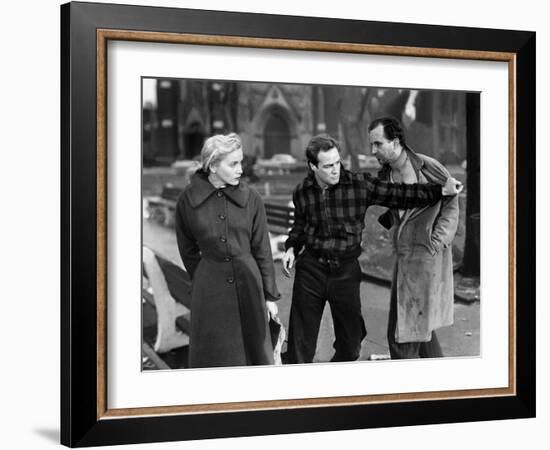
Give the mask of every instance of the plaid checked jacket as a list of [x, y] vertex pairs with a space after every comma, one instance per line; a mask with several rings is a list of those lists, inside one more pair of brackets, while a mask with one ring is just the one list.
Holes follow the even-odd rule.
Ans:
[[293, 191], [293, 200], [295, 208], [294, 224], [285, 243], [285, 248], [294, 247], [295, 256], [299, 253], [304, 245], [315, 253], [337, 258], [359, 247], [364, 226], [364, 217], [368, 207], [375, 204], [389, 207], [406, 209], [429, 205], [441, 199], [441, 186], [432, 184], [394, 184], [378, 179], [367, 173], [353, 173], [342, 168], [339, 183], [324, 190], [318, 184], [312, 171]]

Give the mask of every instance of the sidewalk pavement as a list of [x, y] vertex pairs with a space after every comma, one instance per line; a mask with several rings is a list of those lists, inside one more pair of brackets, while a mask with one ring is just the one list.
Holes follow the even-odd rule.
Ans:
[[[361, 292], [362, 310], [367, 330], [367, 336], [363, 341], [360, 360], [366, 360], [379, 358], [386, 359], [389, 355], [386, 334], [389, 306], [390, 292], [389, 283], [382, 281], [373, 281], [365, 277], [361, 284]], [[455, 302], [454, 311], [454, 324], [437, 331], [444, 355], [448, 357], [475, 356], [480, 355], [480, 303], [468, 297], [466, 302], [461, 301]], [[330, 308], [326, 305], [322, 320], [314, 362], [329, 362], [333, 354], [333, 347], [334, 335]], [[283, 298], [278, 302], [279, 310], [279, 315], [284, 325], [288, 329], [293, 277], [288, 278], [282, 274], [282, 264], [276, 262], [277, 283]]]

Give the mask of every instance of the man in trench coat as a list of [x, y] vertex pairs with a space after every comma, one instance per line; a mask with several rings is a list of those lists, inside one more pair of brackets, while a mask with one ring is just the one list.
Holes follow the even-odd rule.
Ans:
[[[396, 262], [393, 274], [387, 335], [391, 358], [399, 359], [439, 357], [443, 356], [435, 330], [453, 324], [453, 306], [454, 298], [452, 244], [457, 228], [459, 215], [458, 196], [443, 198], [433, 205], [403, 210], [391, 209], [379, 218], [380, 223], [388, 228], [393, 228], [393, 241], [396, 257]], [[383, 165], [378, 175], [383, 180], [408, 183], [429, 183], [444, 184], [449, 175], [448, 171], [435, 159], [414, 152], [406, 143], [402, 126], [395, 118], [387, 117], [374, 120], [369, 127], [369, 136], [373, 153]]]

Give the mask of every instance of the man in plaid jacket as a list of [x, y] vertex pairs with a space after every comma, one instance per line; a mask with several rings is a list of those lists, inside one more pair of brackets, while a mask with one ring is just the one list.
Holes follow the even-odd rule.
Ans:
[[294, 225], [285, 244], [286, 252], [283, 258], [283, 270], [288, 277], [296, 259], [296, 270], [292, 298], [287, 352], [283, 361], [290, 363], [305, 363], [312, 362], [315, 352], [320, 323], [325, 303], [328, 299], [333, 319], [335, 336], [333, 361], [352, 361], [358, 359], [362, 340], [367, 335], [361, 312], [360, 293], [361, 270], [357, 259], [361, 252], [360, 246], [366, 208], [374, 204], [403, 209], [425, 206], [436, 202], [444, 195], [456, 195], [462, 188], [456, 180], [450, 177], [444, 187], [433, 184], [394, 184], [380, 180], [365, 173], [353, 173], [341, 168], [339, 142], [325, 134], [311, 138], [306, 150], [306, 158], [310, 170], [307, 177], [294, 189], [293, 198], [295, 209]]

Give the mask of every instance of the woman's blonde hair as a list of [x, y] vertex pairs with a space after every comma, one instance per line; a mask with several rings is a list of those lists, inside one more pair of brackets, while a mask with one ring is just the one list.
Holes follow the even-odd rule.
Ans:
[[205, 172], [209, 172], [211, 166], [216, 164], [228, 154], [234, 151], [242, 148], [241, 138], [235, 133], [231, 133], [227, 135], [215, 135], [209, 138], [205, 141], [201, 151], [201, 164], [202, 168]]

